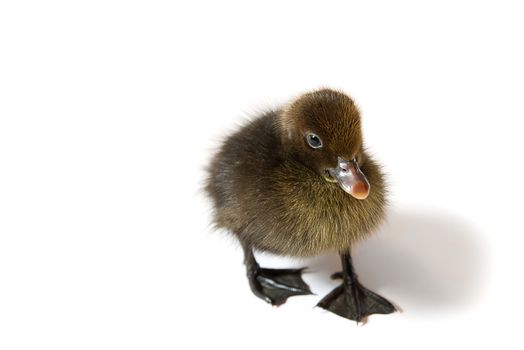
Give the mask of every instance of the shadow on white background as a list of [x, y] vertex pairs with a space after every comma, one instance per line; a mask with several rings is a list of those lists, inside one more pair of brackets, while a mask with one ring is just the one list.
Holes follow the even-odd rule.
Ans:
[[[483, 234], [460, 218], [443, 212], [414, 210], [404, 210], [390, 213], [387, 222], [379, 232], [369, 239], [356, 245], [352, 252], [356, 271], [362, 284], [389, 299], [404, 312], [432, 312], [473, 306], [479, 301], [483, 294], [488, 276], [488, 254]], [[292, 264], [298, 266], [306, 264], [309, 268], [304, 277], [319, 299], [340, 282], [330, 280], [330, 274], [340, 269], [339, 258], [334, 253], [313, 259]], [[261, 254], [262, 265], [275, 265], [267, 255]], [[286, 265], [278, 258], [280, 268]]]
[[355, 263], [362, 280], [371, 288], [379, 290], [384, 289], [390, 290], [398, 300], [401, 308], [405, 311], [413, 309], [422, 310], [463, 307], [474, 304], [482, 295], [487, 279], [488, 255], [482, 234], [459, 218], [440, 212], [402, 211], [391, 214], [382, 234], [362, 244], [355, 249]]

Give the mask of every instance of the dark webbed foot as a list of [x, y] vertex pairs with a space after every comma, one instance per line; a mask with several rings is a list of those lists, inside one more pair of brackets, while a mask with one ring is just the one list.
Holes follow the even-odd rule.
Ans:
[[287, 298], [298, 295], [307, 295], [312, 294], [310, 288], [302, 279], [301, 274], [305, 268], [295, 269], [279, 269], [261, 268], [256, 261], [253, 255], [252, 249], [248, 247], [244, 247], [245, 255], [245, 262], [247, 271], [247, 275], [251, 289], [255, 295], [273, 305], [278, 306], [286, 302]]
[[359, 322], [365, 317], [372, 314], [388, 314], [396, 311], [395, 307], [386, 299], [371, 291], [362, 286], [358, 281], [356, 274], [354, 273], [349, 253], [342, 256], [343, 271], [336, 273], [331, 276], [332, 279], [343, 278], [343, 283], [332, 291], [320, 301], [317, 305], [338, 315]]
[[388, 314], [396, 311], [395, 307], [386, 299], [371, 291], [362, 286], [358, 282], [355, 286], [344, 283], [336, 288], [320, 301], [317, 305], [338, 315], [359, 322], [365, 317], [372, 314]]
[[286, 302], [288, 297], [299, 295], [307, 295], [312, 294], [308, 285], [303, 280], [301, 277], [301, 273], [304, 268], [298, 269], [277, 269], [259, 268], [252, 271], [248, 271], [248, 276], [251, 288], [254, 294], [273, 305], [278, 306]]

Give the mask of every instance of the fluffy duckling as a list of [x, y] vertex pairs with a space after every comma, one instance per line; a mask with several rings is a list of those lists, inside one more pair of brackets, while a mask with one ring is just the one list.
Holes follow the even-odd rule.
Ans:
[[334, 274], [333, 278], [342, 278], [342, 283], [319, 302], [318, 306], [357, 322], [367, 315], [392, 313], [396, 309], [389, 301], [365, 288], [359, 282], [353, 268], [350, 252], [353, 245], [370, 234], [383, 221], [385, 205], [385, 186], [379, 165], [364, 151], [359, 112], [353, 100], [342, 92], [329, 89], [322, 89], [304, 94], [283, 108], [260, 115], [227, 139], [212, 160], [208, 169], [206, 191], [214, 204], [214, 225], [235, 234], [244, 249], [245, 263], [250, 286], [255, 295], [274, 305], [283, 304], [289, 296], [311, 294], [309, 287], [301, 278], [302, 269], [276, 269], [260, 268], [253, 254], [253, 249], [288, 256], [307, 257], [330, 251], [339, 252], [342, 262], [342, 272]]

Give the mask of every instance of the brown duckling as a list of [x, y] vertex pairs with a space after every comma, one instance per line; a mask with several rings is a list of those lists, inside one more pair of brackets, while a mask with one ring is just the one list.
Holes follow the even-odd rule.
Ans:
[[281, 109], [271, 111], [259, 116], [227, 139], [209, 165], [206, 191], [214, 204], [214, 223], [216, 227], [225, 229], [236, 235], [244, 250], [247, 273], [251, 288], [255, 295], [274, 305], [283, 304], [289, 296], [311, 294], [309, 287], [301, 278], [302, 269], [275, 269], [261, 268], [255, 260], [253, 249], [288, 256], [307, 257], [331, 251], [340, 253], [343, 271], [332, 276], [342, 278], [343, 282], [319, 302], [318, 306], [358, 322], [365, 316], [376, 313], [385, 314], [394, 312], [395, 308], [390, 302], [362, 286], [353, 270], [350, 253], [352, 245], [370, 234], [383, 221], [385, 205], [385, 186], [379, 165], [364, 151], [359, 111], [352, 99], [342, 92], [329, 89], [322, 89], [304, 94]]

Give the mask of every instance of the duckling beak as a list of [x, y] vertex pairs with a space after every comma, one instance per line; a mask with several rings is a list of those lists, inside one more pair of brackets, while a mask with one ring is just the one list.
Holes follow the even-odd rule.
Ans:
[[365, 175], [363, 174], [355, 160], [349, 161], [339, 157], [338, 160], [338, 164], [337, 168], [333, 168], [328, 170], [331, 176], [335, 178], [338, 184], [343, 190], [351, 195], [355, 198], [361, 200], [368, 197], [370, 189], [370, 185]]

